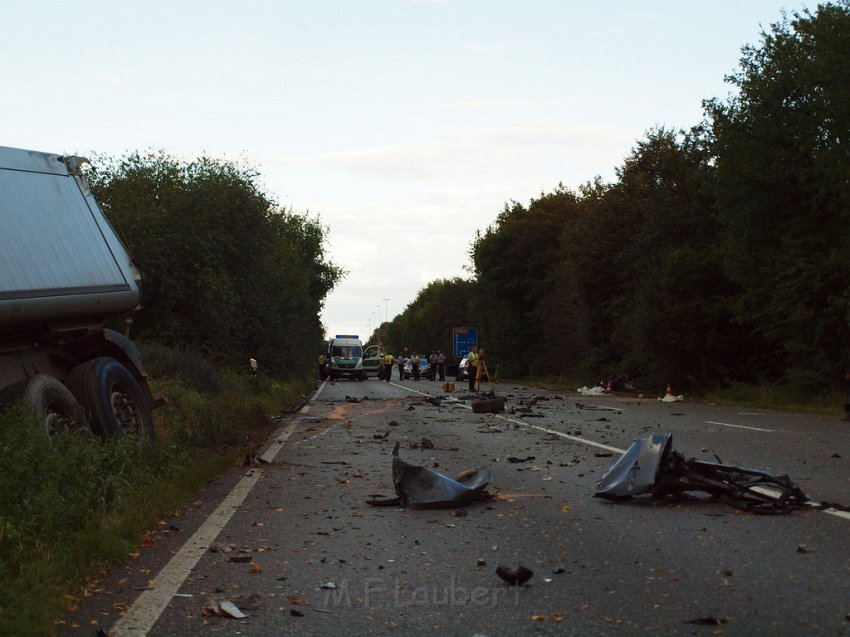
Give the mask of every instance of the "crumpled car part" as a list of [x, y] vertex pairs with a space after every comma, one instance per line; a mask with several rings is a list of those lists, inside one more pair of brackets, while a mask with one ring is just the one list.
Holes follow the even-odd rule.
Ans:
[[683, 496], [689, 492], [703, 492], [734, 507], [759, 513], [782, 514], [798, 509], [809, 502], [805, 494], [788, 476], [687, 458], [682, 454], [672, 449], [672, 434], [664, 433], [636, 440], [598, 482], [595, 496], [611, 500], [620, 501], [647, 494], [657, 498]]
[[392, 469], [394, 486], [397, 498], [366, 501], [372, 506], [385, 506], [400, 505], [407, 508], [452, 508], [464, 506], [474, 501], [485, 497], [484, 491], [490, 479], [490, 470], [485, 468], [464, 471], [452, 478], [426, 467], [411, 465], [399, 458], [399, 443], [397, 442], [392, 451], [393, 464]]

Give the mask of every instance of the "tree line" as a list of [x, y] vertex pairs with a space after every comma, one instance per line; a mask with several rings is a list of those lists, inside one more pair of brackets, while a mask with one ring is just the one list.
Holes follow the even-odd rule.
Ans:
[[650, 387], [674, 381], [680, 386], [709, 389], [736, 383], [779, 384], [807, 392], [833, 387], [846, 368], [850, 341], [850, 1], [842, 0], [786, 16], [763, 32], [759, 45], [744, 46], [738, 69], [726, 78], [732, 89], [727, 97], [704, 100], [704, 120], [686, 130], [653, 129], [637, 142], [609, 184], [596, 177], [575, 190], [560, 185], [525, 204], [512, 201], [470, 242], [471, 278], [432, 281], [396, 319], [379, 327], [379, 335], [394, 349], [411, 343], [450, 349], [452, 326], [478, 326], [482, 342], [505, 376], [581, 375], [593, 379], [623, 375]]
[[158, 152], [132, 153], [120, 158], [98, 157], [97, 168], [87, 174], [91, 189], [109, 219], [127, 245], [143, 277], [141, 308], [133, 315], [133, 336], [203, 353], [207, 358], [233, 366], [246, 367], [250, 357], [259, 361], [260, 369], [282, 378], [303, 377], [310, 372], [316, 351], [321, 351], [324, 331], [319, 317], [324, 299], [344, 273], [327, 258], [324, 249], [326, 229], [315, 219], [280, 207], [261, 189], [257, 171], [231, 162], [203, 157], [192, 161], [182, 161]]

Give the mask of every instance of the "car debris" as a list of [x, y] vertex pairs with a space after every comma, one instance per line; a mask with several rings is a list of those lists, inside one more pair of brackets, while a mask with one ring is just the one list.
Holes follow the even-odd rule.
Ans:
[[608, 393], [605, 388], [600, 385], [599, 386], [589, 387], [585, 386], [581, 387], [576, 390], [578, 394], [585, 395], [605, 395]]
[[516, 568], [501, 565], [496, 568], [496, 574], [504, 581], [513, 586], [520, 586], [526, 583], [533, 575], [533, 571], [519, 564]]
[[228, 600], [222, 600], [222, 601], [206, 606], [202, 607], [202, 615], [209, 617], [221, 617], [239, 619], [243, 619], [249, 617], [235, 604]]
[[490, 398], [476, 399], [471, 401], [471, 405], [473, 413], [501, 413], [505, 411], [505, 397], [494, 397]]
[[613, 411], [619, 413], [623, 411], [622, 408], [606, 406], [602, 406], [593, 404], [587, 404], [575, 402], [575, 406], [580, 409], [585, 410], [590, 410]]
[[705, 492], [715, 499], [740, 509], [765, 514], [784, 514], [800, 508], [809, 502], [805, 494], [788, 476], [689, 458], [672, 449], [672, 434], [664, 433], [637, 439], [609, 469], [598, 483], [595, 496], [615, 501], [628, 500], [641, 495], [650, 495], [655, 498], [683, 497], [692, 492]]
[[452, 508], [464, 506], [474, 501], [486, 498], [485, 490], [490, 478], [490, 470], [485, 468], [465, 470], [452, 478], [426, 467], [408, 464], [399, 457], [399, 444], [397, 441], [391, 453], [393, 481], [397, 498], [367, 500], [367, 504], [374, 506], [401, 506], [407, 508]]

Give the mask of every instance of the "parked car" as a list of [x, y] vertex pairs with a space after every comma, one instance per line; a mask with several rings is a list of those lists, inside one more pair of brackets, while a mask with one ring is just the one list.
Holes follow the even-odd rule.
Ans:
[[[430, 371], [430, 364], [427, 356], [421, 355], [419, 358], [419, 374], [420, 378], [427, 378]], [[405, 364], [405, 371], [404, 375], [405, 379], [411, 378], [413, 377], [412, 366], [412, 360], [409, 358]]]

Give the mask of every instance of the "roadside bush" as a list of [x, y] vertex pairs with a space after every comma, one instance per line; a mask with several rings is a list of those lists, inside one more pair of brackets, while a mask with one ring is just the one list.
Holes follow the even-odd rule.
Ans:
[[144, 350], [154, 392], [163, 392], [170, 402], [155, 411], [156, 442], [139, 444], [129, 439], [102, 440], [96, 436], [64, 434], [48, 439], [23, 407], [14, 407], [0, 413], [0, 489], [5, 496], [0, 501], [0, 635], [32, 636], [49, 634], [51, 623], [83, 588], [86, 576], [123, 558], [160, 516], [179, 508], [211, 478], [243, 458], [246, 449], [261, 443], [276, 425], [270, 416], [290, 411], [303, 401], [302, 393], [313, 389], [309, 381], [288, 383], [260, 375], [218, 370], [204, 358], [149, 343]]
[[168, 378], [178, 382], [203, 394], [212, 395], [220, 394], [222, 390], [222, 379], [216, 367], [207, 359], [198, 353], [166, 346], [155, 342], [146, 342], [139, 344], [142, 353], [145, 367], [150, 375], [156, 378]]
[[[91, 536], [96, 536], [101, 518], [110, 512], [127, 508], [135, 493], [157, 481], [170, 479], [170, 467], [178, 464], [165, 449], [120, 438], [102, 442], [93, 436], [60, 434], [50, 439], [46, 438], [32, 416], [19, 407], [0, 413], [0, 490], [8, 496], [0, 499], [0, 634], [22, 634], [20, 626], [38, 625], [38, 618], [46, 612], [61, 610], [62, 596], [93, 565], [80, 558], [78, 547], [92, 543]], [[135, 536], [110, 537], [110, 542], [120, 553], [135, 542]], [[101, 551], [96, 560], [113, 559], [121, 553], [105, 555]], [[18, 627], [12, 632], [6, 630], [7, 621]]]

